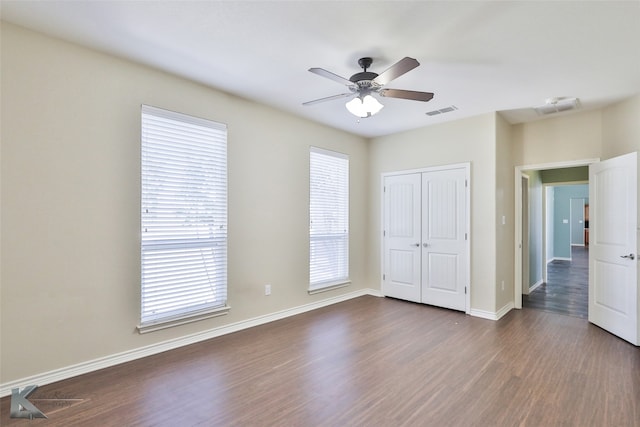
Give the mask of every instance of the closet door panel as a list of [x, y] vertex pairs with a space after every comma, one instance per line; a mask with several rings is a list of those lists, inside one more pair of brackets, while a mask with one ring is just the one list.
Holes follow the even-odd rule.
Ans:
[[383, 235], [384, 271], [382, 291], [384, 295], [416, 302], [420, 302], [421, 297], [420, 278], [421, 267], [420, 250], [421, 220], [421, 205], [420, 198], [421, 174], [408, 174], [384, 178], [384, 226]]
[[421, 294], [423, 303], [460, 310], [466, 310], [466, 296], [465, 292], [466, 280], [467, 245], [466, 224], [466, 191], [465, 182], [466, 174], [464, 169], [452, 169], [422, 173], [422, 272], [421, 276], [422, 290]]

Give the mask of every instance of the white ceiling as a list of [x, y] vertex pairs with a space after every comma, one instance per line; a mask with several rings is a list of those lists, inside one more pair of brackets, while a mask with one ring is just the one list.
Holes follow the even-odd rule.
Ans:
[[[342, 130], [369, 137], [383, 135], [498, 110], [512, 123], [539, 119], [532, 107], [542, 105], [549, 97], [579, 97], [584, 109], [598, 108], [640, 92], [640, 1], [624, 1], [258, 1], [1, 1], [1, 11], [3, 20], [180, 75], [202, 83]], [[370, 71], [380, 73], [405, 56], [416, 58], [422, 65], [390, 83], [386, 87], [436, 93], [433, 101], [427, 102], [381, 98], [385, 107], [378, 115], [359, 121], [346, 111], [343, 99], [305, 107], [302, 102], [346, 92], [344, 86], [306, 71], [311, 67], [321, 67], [347, 78], [361, 70], [356, 61], [365, 55], [375, 58]], [[454, 104], [458, 111], [431, 117], [424, 113]]]

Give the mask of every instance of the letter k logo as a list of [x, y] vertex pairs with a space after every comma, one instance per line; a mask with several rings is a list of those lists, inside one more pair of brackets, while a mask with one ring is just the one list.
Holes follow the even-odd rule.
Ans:
[[37, 418], [47, 418], [45, 414], [43, 413], [29, 401], [26, 398], [38, 388], [34, 385], [26, 386], [21, 392], [19, 388], [12, 389], [10, 408], [10, 418], [26, 418], [30, 419]]

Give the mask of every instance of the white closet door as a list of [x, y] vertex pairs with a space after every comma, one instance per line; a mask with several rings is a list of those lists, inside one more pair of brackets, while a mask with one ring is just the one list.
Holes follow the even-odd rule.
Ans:
[[468, 256], [466, 228], [466, 192], [465, 183], [466, 173], [465, 169], [452, 169], [422, 173], [422, 182], [422, 299], [422, 303], [464, 311], [466, 310], [466, 300], [465, 287], [468, 282], [467, 274]]
[[421, 269], [420, 265], [421, 251], [420, 241], [421, 229], [421, 177], [420, 173], [386, 177], [384, 181], [384, 206], [383, 269], [384, 273], [382, 291], [384, 295], [416, 302], [421, 302], [420, 273]]

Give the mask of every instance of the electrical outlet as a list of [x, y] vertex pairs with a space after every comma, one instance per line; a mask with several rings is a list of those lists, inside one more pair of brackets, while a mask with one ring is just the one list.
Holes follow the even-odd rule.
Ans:
[[266, 284], [265, 287], [265, 295], [267, 296], [271, 294], [271, 286], [270, 284]]

